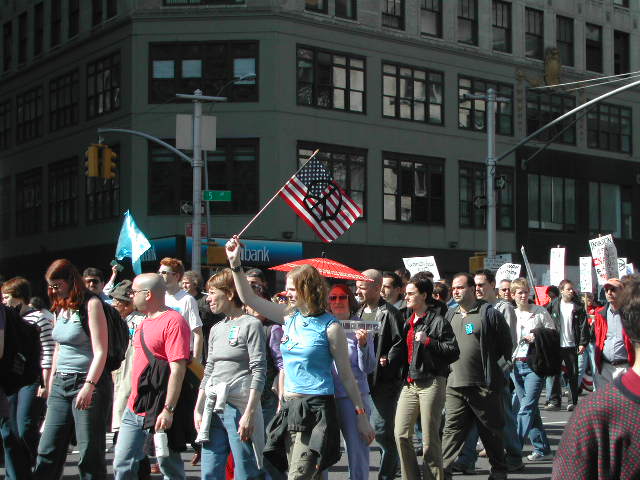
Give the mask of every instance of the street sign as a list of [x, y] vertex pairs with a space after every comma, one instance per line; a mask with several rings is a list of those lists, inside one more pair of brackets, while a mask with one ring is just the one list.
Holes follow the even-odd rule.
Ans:
[[202, 193], [202, 197], [203, 201], [226, 202], [231, 202], [231, 191], [227, 190], [204, 190]]
[[[178, 114], [176, 117], [176, 148], [186, 150], [193, 150], [193, 119], [192, 115], [186, 114]], [[200, 138], [201, 148], [206, 151], [216, 151], [216, 117], [204, 115], [202, 115], [200, 126]]]
[[[186, 224], [185, 225], [185, 233], [186, 237], [192, 237], [193, 229], [193, 225], [190, 223]], [[201, 234], [200, 236], [205, 238], [208, 237], [208, 231], [207, 224], [202, 222], [201, 227]]]

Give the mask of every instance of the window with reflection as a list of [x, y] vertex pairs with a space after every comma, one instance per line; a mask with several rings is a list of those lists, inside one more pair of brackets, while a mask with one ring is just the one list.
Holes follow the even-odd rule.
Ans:
[[488, 89], [493, 88], [498, 97], [506, 99], [506, 101], [498, 101], [496, 107], [496, 133], [503, 135], [513, 135], [513, 85], [469, 77], [460, 76], [458, 82], [459, 97], [458, 101], [459, 109], [459, 113], [458, 120], [459, 128], [478, 131], [486, 131], [486, 100], [482, 99], [469, 99], [464, 96], [468, 94], [474, 95], [481, 94], [486, 94]]
[[528, 227], [534, 229], [564, 231], [575, 231], [576, 223], [576, 183], [575, 179], [536, 174], [528, 174]]
[[[575, 96], [561, 94], [553, 94], [529, 90], [527, 93], [527, 135], [531, 134], [551, 121], [565, 113], [575, 108], [576, 104]], [[576, 131], [575, 116], [567, 119], [547, 129], [534, 138], [538, 141], [546, 141], [575, 145], [576, 141]]]
[[535, 59], [543, 59], [544, 31], [544, 15], [543, 11], [531, 8], [525, 8], [525, 53], [527, 57]]
[[588, 147], [592, 148], [623, 153], [632, 153], [632, 108], [600, 102], [591, 108], [587, 115], [587, 139]]
[[[471, 228], [486, 228], [486, 209], [483, 204], [483, 200], [486, 194], [487, 168], [484, 163], [460, 161], [459, 166], [459, 209], [460, 227]], [[514, 178], [513, 169], [509, 167], [497, 167], [495, 174], [496, 189], [495, 193], [496, 205], [496, 228], [501, 229], [514, 229]]]
[[623, 186], [607, 183], [589, 182], [589, 229], [591, 235], [604, 234], [610, 233], [619, 238], [632, 239], [632, 188], [627, 186]]
[[457, 25], [457, 38], [458, 42], [473, 45], [478, 45], [478, 21], [477, 0], [458, 0]]
[[383, 63], [383, 116], [388, 117], [423, 122], [438, 125], [444, 125], [443, 101], [444, 89], [443, 73], [413, 66], [388, 63]]
[[440, 38], [442, 37], [442, 0], [422, 0], [420, 13], [421, 17], [420, 16], [421, 33], [427, 35]]

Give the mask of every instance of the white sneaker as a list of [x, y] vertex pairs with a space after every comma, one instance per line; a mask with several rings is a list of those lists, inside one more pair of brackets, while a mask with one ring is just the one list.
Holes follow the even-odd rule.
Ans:
[[541, 460], [547, 457], [550, 454], [543, 454], [536, 451], [534, 451], [534, 452], [527, 456], [527, 459], [532, 462]]

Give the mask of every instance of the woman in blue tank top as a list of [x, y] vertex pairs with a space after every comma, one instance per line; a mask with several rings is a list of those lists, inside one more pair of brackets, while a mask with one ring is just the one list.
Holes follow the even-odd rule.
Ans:
[[[374, 440], [374, 434], [365, 411], [363, 400], [351, 368], [344, 328], [327, 311], [328, 286], [316, 269], [307, 265], [297, 267], [287, 274], [286, 289], [289, 305], [273, 303], [256, 295], [244, 275], [240, 263], [240, 242], [235, 236], [225, 245], [237, 290], [242, 302], [266, 317], [284, 325], [281, 346], [285, 374], [284, 391], [281, 410], [268, 427], [266, 454], [273, 464], [284, 470], [288, 465], [289, 479], [303, 480], [320, 478], [320, 473], [339, 460], [339, 430], [335, 404], [332, 366], [334, 362], [340, 379], [348, 396], [355, 407], [358, 431], [368, 445]], [[286, 451], [286, 460], [279, 453], [283, 445]]]

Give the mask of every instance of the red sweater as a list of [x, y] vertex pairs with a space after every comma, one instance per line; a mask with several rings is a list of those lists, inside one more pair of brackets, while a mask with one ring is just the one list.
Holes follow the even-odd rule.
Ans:
[[[596, 310], [595, 315], [595, 360], [597, 369], [600, 372], [602, 368], [602, 359], [605, 340], [607, 335], [608, 327], [607, 319], [606, 317], [609, 304], [605, 304], [604, 306]], [[634, 365], [635, 355], [633, 345], [623, 327], [623, 338], [628, 354], [628, 359], [629, 365]]]
[[590, 395], [578, 404], [564, 432], [554, 460], [552, 479], [557, 480], [583, 480], [636, 479], [640, 478], [640, 407], [640, 378], [633, 370], [629, 371], [600, 390]]

